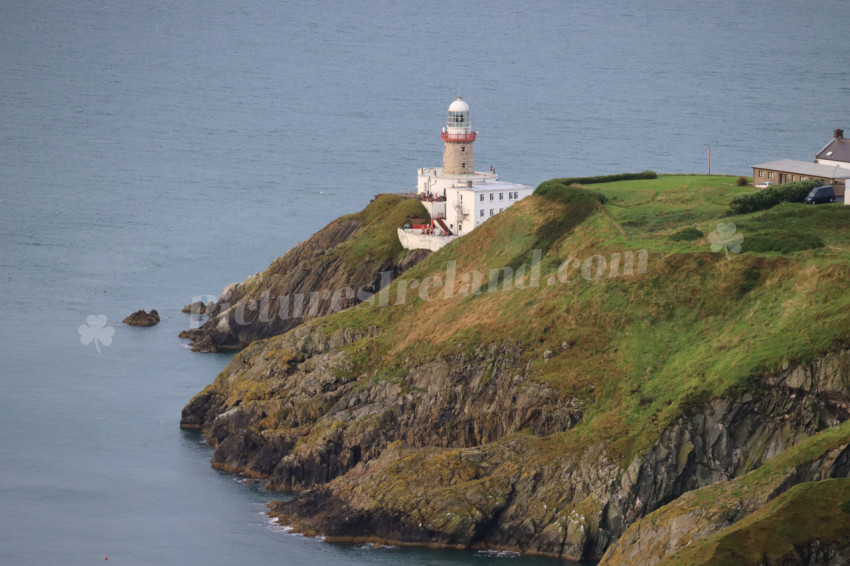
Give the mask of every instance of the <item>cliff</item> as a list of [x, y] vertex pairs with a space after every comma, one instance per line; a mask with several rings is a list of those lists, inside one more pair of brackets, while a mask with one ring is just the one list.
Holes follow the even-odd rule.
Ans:
[[[331, 540], [361, 540], [472, 548], [503, 548], [575, 559], [606, 557], [606, 564], [646, 564], [672, 558], [690, 540], [742, 536], [785, 520], [805, 493], [843, 497], [844, 485], [820, 482], [848, 476], [850, 431], [844, 423], [850, 415], [850, 306], [847, 220], [845, 207], [789, 205], [741, 217], [726, 217], [728, 202], [736, 193], [733, 177], [665, 177], [595, 185], [604, 198], [564, 186], [523, 200], [410, 269], [370, 301], [244, 348], [219, 377], [184, 408], [181, 426], [202, 429], [215, 448], [214, 467], [267, 479], [269, 488], [300, 492], [296, 498], [272, 505], [271, 513], [303, 532], [324, 534]], [[841, 554], [841, 521], [830, 533], [816, 528], [798, 541], [800, 562]], [[743, 253], [709, 249], [716, 239], [682, 241], [674, 236], [687, 228], [707, 234], [732, 220], [744, 239]], [[747, 250], [747, 242], [786, 240], [816, 229], [822, 242], [816, 249]], [[744, 496], [735, 482], [770, 470], [779, 480]], [[704, 512], [719, 496], [699, 496], [703, 488], [727, 493], [734, 511]], [[695, 519], [675, 505], [695, 496]], [[670, 513], [664, 522], [645, 523], [655, 513]], [[842, 519], [840, 506], [823, 512]], [[678, 544], [664, 525], [675, 525]]]
[[263, 272], [227, 287], [216, 302], [206, 305], [199, 303], [187, 306], [184, 311], [209, 317], [202, 326], [182, 332], [179, 337], [191, 340], [194, 351], [239, 350], [255, 340], [283, 333], [309, 320], [342, 310], [359, 303], [430, 253], [422, 250], [407, 251], [402, 248], [396, 236], [396, 228], [412, 218], [428, 218], [427, 212], [417, 200], [385, 194], [379, 196], [362, 211], [339, 218], [276, 260]]
[[600, 566], [611, 564], [682, 565], [733, 564], [746, 565], [811, 564], [845, 564], [850, 550], [850, 479], [850, 421], [809, 438], [790, 448], [758, 469], [727, 482], [719, 482], [688, 493], [633, 524], [606, 555]]

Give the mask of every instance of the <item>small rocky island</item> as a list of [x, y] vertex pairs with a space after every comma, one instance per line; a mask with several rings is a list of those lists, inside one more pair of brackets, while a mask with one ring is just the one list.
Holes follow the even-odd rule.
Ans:
[[126, 317], [122, 322], [126, 324], [133, 326], [147, 327], [157, 325], [160, 321], [160, 316], [156, 309], [152, 309], [150, 312], [146, 312], [143, 308]]

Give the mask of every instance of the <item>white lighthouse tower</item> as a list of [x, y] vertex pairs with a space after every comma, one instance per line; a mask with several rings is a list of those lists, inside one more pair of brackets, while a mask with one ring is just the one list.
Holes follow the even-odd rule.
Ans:
[[486, 172], [474, 171], [474, 156], [473, 145], [478, 135], [471, 127], [469, 105], [459, 96], [448, 108], [448, 118], [442, 129], [443, 153], [442, 167], [423, 167], [418, 170], [417, 195], [431, 216], [432, 222], [427, 226], [417, 226], [405, 230], [399, 229], [399, 237], [403, 246], [408, 249], [422, 248], [436, 250], [455, 238], [469, 233], [477, 226], [533, 192], [533, 187], [499, 180], [493, 168]]

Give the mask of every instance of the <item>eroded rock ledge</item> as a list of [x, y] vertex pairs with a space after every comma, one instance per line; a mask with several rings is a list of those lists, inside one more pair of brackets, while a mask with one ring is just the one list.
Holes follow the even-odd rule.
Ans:
[[[503, 548], [574, 559], [598, 558], [638, 519], [687, 492], [748, 473], [812, 435], [848, 419], [850, 400], [850, 351], [842, 346], [807, 365], [790, 365], [777, 374], [754, 379], [748, 390], [695, 407], [662, 432], [653, 447], [624, 464], [599, 444], [573, 449], [563, 433], [582, 419], [582, 403], [529, 378], [529, 365], [520, 362], [522, 350], [510, 342], [482, 346], [472, 355], [448, 355], [419, 364], [402, 375], [349, 376], [344, 347], [381, 331], [377, 328], [339, 331], [328, 339], [304, 326], [282, 336], [250, 346], [236, 357], [230, 367], [184, 408], [182, 427], [201, 428], [216, 448], [212, 463], [218, 468], [268, 479], [270, 489], [306, 491], [292, 501], [274, 503], [271, 513], [306, 533], [320, 533], [336, 540], [369, 540], [446, 546]], [[807, 480], [802, 474], [784, 488]]]

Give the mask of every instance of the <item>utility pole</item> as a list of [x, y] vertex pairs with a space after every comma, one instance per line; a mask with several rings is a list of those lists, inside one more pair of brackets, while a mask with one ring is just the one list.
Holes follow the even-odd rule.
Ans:
[[708, 149], [708, 174], [710, 177], [711, 173], [711, 149], [709, 144]]

